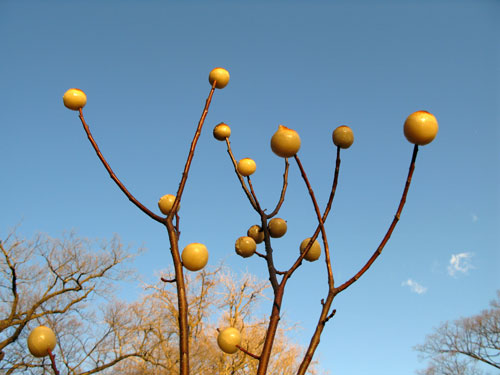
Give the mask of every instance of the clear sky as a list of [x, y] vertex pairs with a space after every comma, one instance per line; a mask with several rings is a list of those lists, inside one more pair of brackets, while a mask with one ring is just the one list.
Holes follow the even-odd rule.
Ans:
[[[434, 142], [420, 149], [412, 185], [402, 218], [383, 254], [367, 274], [333, 302], [338, 314], [326, 326], [317, 355], [323, 369], [334, 375], [408, 375], [423, 367], [412, 348], [441, 322], [476, 313], [487, 307], [500, 285], [500, 144], [499, 1], [490, 1], [212, 1], [0, 1], [0, 190], [0, 236], [21, 221], [20, 234], [30, 236], [39, 231], [55, 236], [75, 228], [82, 237], [109, 238], [117, 232], [125, 243], [148, 248], [135, 264], [144, 276], [171, 265], [165, 230], [129, 203], [101, 166], [85, 136], [76, 112], [63, 108], [62, 94], [72, 86], [86, 91], [89, 100], [84, 111], [96, 139], [115, 172], [138, 199], [157, 213], [157, 201], [162, 195], [176, 192], [194, 130], [209, 91], [208, 72], [217, 65], [228, 69], [232, 78], [226, 89], [216, 90], [182, 200], [181, 247], [190, 242], [205, 242], [210, 252], [210, 264], [223, 260], [235, 270], [247, 270], [265, 278], [263, 259], [255, 257], [244, 260], [234, 253], [234, 241], [258, 220], [239, 186], [223, 143], [215, 141], [211, 134], [214, 125], [223, 120], [232, 127], [231, 143], [237, 159], [250, 156], [258, 163], [253, 182], [263, 207], [273, 208], [281, 187], [283, 162], [270, 151], [269, 142], [279, 123], [297, 130], [303, 140], [300, 155], [321, 206], [327, 202], [336, 154], [330, 136], [334, 128], [345, 123], [354, 130], [355, 144], [343, 153], [338, 193], [327, 226], [337, 284], [347, 279], [360, 268], [378, 245], [394, 215], [403, 188], [412, 149], [402, 133], [404, 119], [415, 110], [428, 110], [436, 115], [441, 129]], [[306, 345], [318, 317], [321, 299], [327, 294], [324, 261], [304, 264], [290, 281], [284, 303], [287, 319], [303, 327], [293, 338]], [[314, 211], [295, 164], [291, 164], [289, 193], [280, 216], [288, 221], [289, 233], [274, 243], [278, 267], [289, 267], [299, 244], [315, 228]]]

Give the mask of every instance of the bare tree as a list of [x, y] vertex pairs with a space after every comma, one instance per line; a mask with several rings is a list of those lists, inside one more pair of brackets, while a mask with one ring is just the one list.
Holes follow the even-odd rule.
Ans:
[[[248, 357], [245, 351], [258, 352], [263, 347], [268, 320], [256, 312], [261, 300], [266, 297], [265, 293], [269, 286], [267, 282], [259, 280], [248, 274], [238, 277], [222, 266], [210, 271], [205, 269], [194, 276], [187, 275], [186, 280], [188, 302], [190, 306], [189, 315], [189, 336], [191, 363], [190, 370], [191, 374], [200, 374], [240, 375], [255, 374], [259, 361]], [[176, 289], [170, 284], [162, 283], [155, 285], [145, 285], [145, 293], [137, 305], [137, 313], [142, 316], [144, 328], [149, 327], [152, 333], [148, 342], [151, 347], [150, 356], [145, 360], [134, 358], [123, 362], [113, 370], [125, 375], [148, 374], [155, 375], [179, 372], [178, 345], [178, 313], [176, 303]], [[299, 363], [298, 358], [305, 350], [287, 338], [285, 330], [295, 328], [286, 326], [278, 331], [268, 373], [274, 375], [290, 375], [294, 373]], [[240, 346], [242, 350], [233, 355], [224, 354], [217, 346], [217, 329], [233, 325], [243, 332], [244, 339]], [[311, 366], [309, 374], [316, 374], [315, 366]]]
[[[38, 234], [33, 240], [20, 239], [12, 233], [0, 245], [1, 254], [0, 265], [0, 346], [3, 358], [0, 367], [6, 374], [17, 373], [44, 374], [50, 367], [50, 362], [32, 357], [26, 348], [26, 338], [31, 330], [41, 324], [51, 326], [58, 338], [57, 359], [68, 374], [88, 375], [106, 369], [131, 356], [144, 357], [144, 350], [139, 346], [125, 346], [121, 344], [133, 333], [135, 338], [147, 339], [147, 332], [137, 332], [137, 322], [129, 319], [130, 306], [105, 302], [113, 293], [113, 283], [132, 274], [130, 269], [123, 266], [132, 258], [117, 238], [99, 244], [70, 234], [61, 240]], [[96, 305], [106, 306], [100, 311]]]
[[418, 373], [425, 375], [474, 375], [483, 373], [476, 365], [480, 363], [500, 370], [500, 289], [496, 299], [490, 302], [491, 308], [483, 311], [477, 315], [459, 319], [451, 323], [447, 321], [435, 329], [434, 333], [427, 336], [424, 344], [416, 346], [415, 349], [420, 352], [422, 357], [430, 360], [428, 367]]

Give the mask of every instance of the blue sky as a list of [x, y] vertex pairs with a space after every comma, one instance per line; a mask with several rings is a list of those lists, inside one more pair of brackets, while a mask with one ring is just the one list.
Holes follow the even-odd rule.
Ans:
[[[356, 143], [342, 154], [341, 174], [334, 209], [327, 222], [336, 280], [341, 283], [358, 270], [376, 248], [393, 217], [404, 185], [412, 148], [403, 135], [403, 122], [410, 113], [424, 109], [436, 114], [440, 130], [434, 142], [420, 149], [413, 181], [402, 218], [384, 252], [369, 272], [333, 302], [337, 313], [324, 332], [318, 353], [321, 367], [334, 375], [407, 375], [424, 366], [412, 349], [441, 322], [480, 312], [499, 289], [500, 201], [500, 98], [498, 1], [256, 1], [168, 2], [158, 1], [4, 1], [0, 2], [0, 104], [0, 168], [2, 175], [0, 202], [0, 236], [21, 221], [20, 233], [29, 236], [39, 231], [55, 236], [75, 228], [81, 236], [108, 238], [117, 232], [125, 243], [148, 248], [135, 264], [146, 278], [171, 264], [165, 230], [129, 203], [103, 170], [84, 134], [76, 113], [63, 108], [61, 97], [69, 87], [85, 90], [89, 100], [84, 112], [99, 145], [118, 176], [139, 200], [156, 211], [159, 197], [176, 191], [194, 130], [210, 88], [206, 77], [213, 67], [223, 66], [232, 74], [228, 87], [215, 93], [182, 201], [181, 246], [193, 241], [207, 244], [212, 265], [222, 259], [235, 270], [247, 270], [265, 278], [265, 268], [260, 258], [240, 259], [234, 252], [234, 241], [258, 220], [240, 188], [223, 144], [211, 137], [213, 126], [223, 120], [232, 127], [231, 143], [237, 159], [250, 156], [258, 163], [253, 182], [262, 205], [273, 208], [281, 187], [282, 160], [272, 154], [268, 142], [280, 123], [298, 131], [303, 141], [300, 155], [321, 206], [327, 203], [335, 156], [330, 133], [344, 123], [353, 129]], [[290, 281], [284, 303], [287, 318], [303, 327], [293, 338], [305, 345], [317, 320], [321, 299], [327, 294], [324, 262], [306, 263]], [[288, 267], [301, 240], [314, 230], [314, 213], [296, 166], [292, 163], [288, 196], [280, 215], [288, 221], [289, 232], [274, 244], [278, 266]]]

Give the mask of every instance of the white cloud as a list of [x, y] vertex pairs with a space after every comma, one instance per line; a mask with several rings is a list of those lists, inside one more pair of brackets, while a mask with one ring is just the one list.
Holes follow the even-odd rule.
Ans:
[[474, 223], [478, 221], [479, 219], [479, 218], [476, 214], [472, 214], [472, 222], [474, 222]]
[[411, 291], [416, 293], [419, 294], [424, 294], [427, 290], [427, 288], [419, 284], [413, 280], [411, 279], [409, 279], [401, 283], [402, 286], [406, 286], [410, 287]]
[[452, 254], [448, 267], [448, 273], [450, 276], [454, 276], [460, 273], [467, 274], [468, 270], [474, 268], [469, 259], [473, 256], [473, 253], [462, 252], [464, 253]]

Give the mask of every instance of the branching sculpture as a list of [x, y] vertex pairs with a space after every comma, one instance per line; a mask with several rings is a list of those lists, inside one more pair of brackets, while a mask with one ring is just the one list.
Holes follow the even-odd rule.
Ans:
[[[315, 261], [319, 259], [322, 249], [317, 239], [321, 235], [321, 239], [328, 282], [328, 293], [321, 301], [322, 308], [316, 327], [297, 373], [299, 375], [305, 375], [320, 341], [320, 337], [326, 324], [335, 314], [332, 304], [335, 297], [349, 287], [365, 274], [381, 253], [388, 241], [400, 218], [411, 182], [419, 145], [429, 144], [437, 134], [438, 125], [434, 115], [424, 111], [419, 111], [410, 115], [405, 122], [404, 129], [405, 136], [414, 146], [408, 174], [400, 202], [393, 220], [381, 242], [367, 262], [351, 278], [337, 286], [334, 279], [325, 223], [331, 210], [338, 182], [341, 162], [341, 149], [347, 149], [353, 143], [354, 137], [351, 129], [346, 126], [339, 126], [333, 133], [333, 142], [337, 147], [335, 169], [330, 196], [325, 208], [321, 210], [298, 154], [300, 147], [300, 138], [296, 131], [280, 125], [278, 130], [271, 139], [271, 147], [274, 153], [284, 158], [283, 182], [280, 197], [273, 211], [267, 214], [261, 206], [250, 177], [254, 173], [256, 166], [254, 160], [246, 158], [236, 162], [229, 139], [231, 131], [228, 125], [221, 123], [214, 128], [213, 135], [218, 141], [224, 141], [236, 175], [251, 206], [260, 217], [260, 225], [254, 225], [248, 231], [247, 236], [241, 237], [236, 241], [235, 250], [241, 257], [249, 257], [255, 254], [265, 260], [274, 296], [265, 340], [261, 353], [252, 353], [240, 345], [241, 341], [241, 332], [234, 327], [228, 327], [219, 331], [218, 342], [220, 349], [227, 353], [233, 353], [239, 350], [258, 361], [257, 375], [263, 375], [267, 373], [275, 336], [278, 329], [281, 308], [287, 282], [304, 260]], [[161, 279], [165, 282], [175, 283], [177, 291], [179, 342], [179, 374], [189, 375], [188, 307], [183, 267], [195, 271], [203, 268], [207, 262], [208, 254], [205, 246], [197, 243], [188, 244], [181, 255], [178, 244], [179, 234], [179, 208], [198, 140], [216, 88], [223, 89], [229, 81], [229, 74], [224, 68], [216, 68], [210, 72], [209, 79], [211, 89], [194, 135], [176, 195], [166, 195], [160, 199], [159, 208], [165, 217], [155, 214], [136, 199], [126, 188], [115, 174], [100, 151], [84, 118], [82, 109], [86, 103], [86, 97], [82, 90], [74, 89], [68, 90], [63, 98], [65, 106], [77, 111], [87, 136], [99, 158], [112, 179], [132, 203], [152, 219], [164, 225], [168, 232], [175, 275], [173, 279]], [[272, 238], [280, 237], [286, 233], [286, 221], [276, 217], [285, 199], [288, 184], [289, 158], [293, 158], [309, 193], [318, 224], [313, 234], [302, 242], [299, 253], [290, 268], [284, 271], [278, 270], [275, 266], [273, 255]], [[256, 250], [257, 244], [264, 242], [265, 252], [261, 253]], [[52, 354], [53, 371], [57, 372]]]

